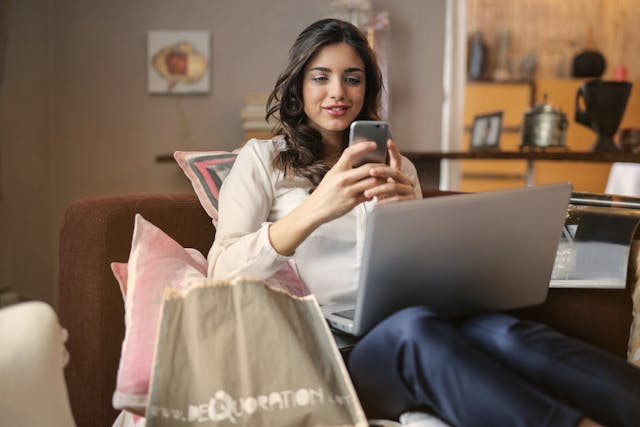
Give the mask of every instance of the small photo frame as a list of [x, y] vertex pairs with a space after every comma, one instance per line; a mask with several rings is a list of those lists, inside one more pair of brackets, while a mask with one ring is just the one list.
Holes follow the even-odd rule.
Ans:
[[497, 150], [499, 149], [499, 143], [502, 127], [503, 111], [490, 113], [475, 116], [471, 131], [470, 150], [484, 150], [488, 149]]

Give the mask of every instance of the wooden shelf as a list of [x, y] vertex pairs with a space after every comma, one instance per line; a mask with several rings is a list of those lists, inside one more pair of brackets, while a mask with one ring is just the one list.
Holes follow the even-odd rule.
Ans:
[[615, 162], [634, 163], [640, 163], [640, 155], [626, 152], [596, 152], [558, 151], [471, 151], [449, 152], [402, 152], [413, 162], [417, 169], [421, 185], [428, 188], [439, 188], [440, 182], [440, 164], [442, 159], [457, 160], [500, 160], [513, 161], [522, 160], [526, 161], [526, 169], [523, 175], [511, 174], [501, 171], [488, 171], [480, 178], [494, 178], [493, 174], [503, 174], [498, 177], [502, 179], [506, 177], [520, 181], [527, 185], [535, 184], [534, 175], [534, 162], [539, 161], [596, 163], [610, 164]]
[[413, 161], [451, 159], [487, 159], [520, 160], [571, 161], [594, 162], [610, 163], [617, 162], [640, 163], [640, 154], [636, 154], [624, 152], [587, 152], [565, 151], [487, 151], [434, 152], [403, 152], [403, 154]]

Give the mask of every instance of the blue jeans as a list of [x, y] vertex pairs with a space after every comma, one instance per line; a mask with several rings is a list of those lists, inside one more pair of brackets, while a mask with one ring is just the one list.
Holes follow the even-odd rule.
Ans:
[[376, 417], [395, 417], [408, 410], [428, 407], [444, 420], [456, 426], [575, 426], [585, 415], [608, 426], [640, 426], [640, 369], [581, 341], [567, 337], [543, 325], [521, 320], [502, 314], [486, 314], [474, 316], [454, 322], [442, 319], [425, 307], [412, 307], [398, 312], [383, 321], [358, 342], [349, 356], [349, 371], [366, 414]]

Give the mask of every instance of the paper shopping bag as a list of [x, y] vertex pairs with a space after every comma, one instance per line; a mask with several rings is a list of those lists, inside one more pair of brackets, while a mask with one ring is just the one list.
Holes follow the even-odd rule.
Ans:
[[147, 413], [147, 426], [281, 426], [368, 426], [343, 362], [315, 298], [311, 296], [295, 297], [280, 289], [275, 289], [260, 281], [238, 280], [231, 282], [196, 282], [185, 290], [166, 290], [157, 341]]

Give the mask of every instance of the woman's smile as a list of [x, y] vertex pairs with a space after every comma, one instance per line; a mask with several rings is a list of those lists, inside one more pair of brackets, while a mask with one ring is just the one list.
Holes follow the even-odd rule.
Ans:
[[340, 117], [345, 115], [350, 107], [346, 105], [328, 105], [330, 106], [326, 106], [322, 107], [330, 116], [335, 117]]

